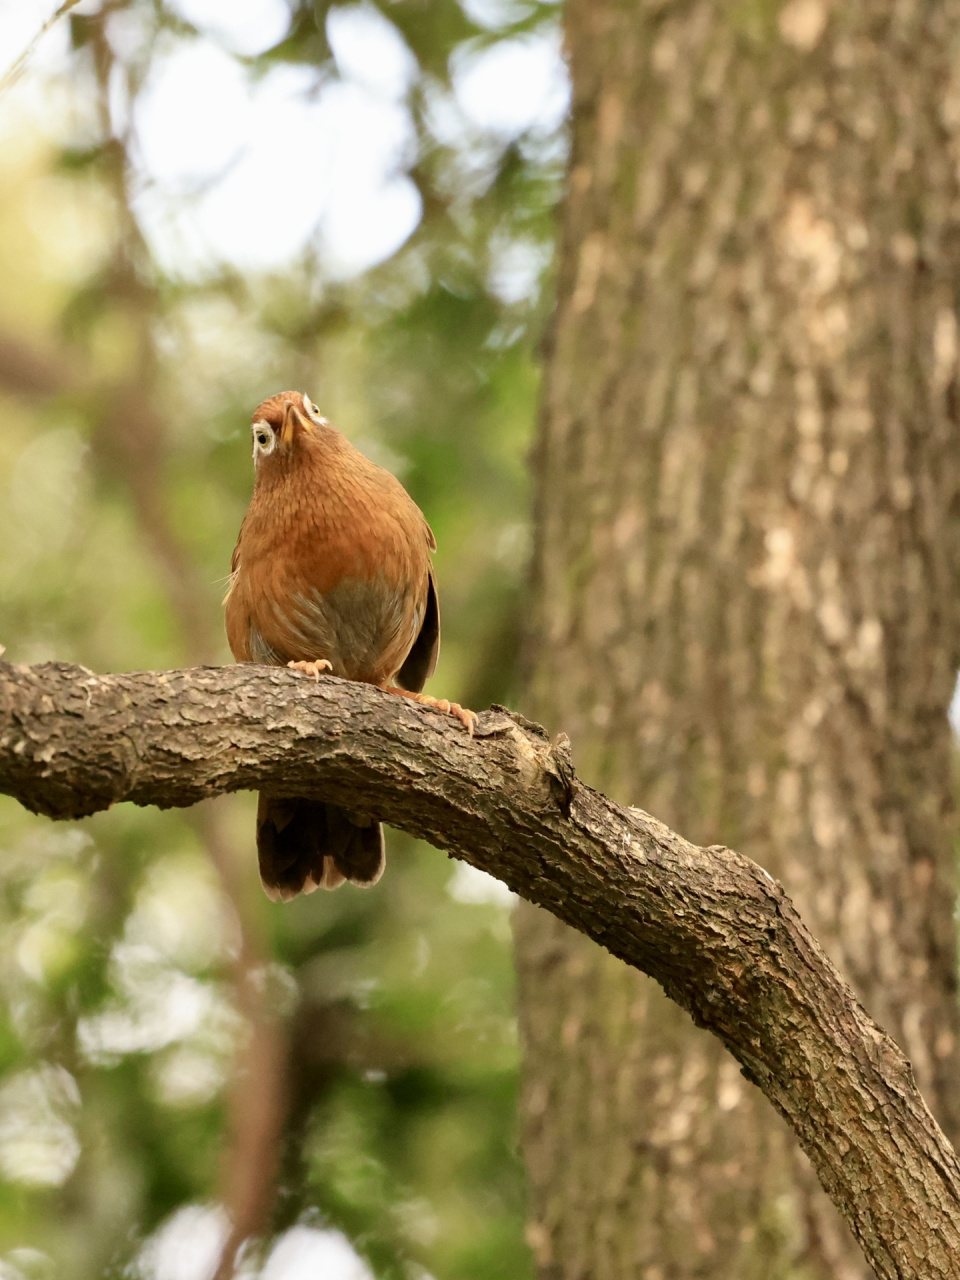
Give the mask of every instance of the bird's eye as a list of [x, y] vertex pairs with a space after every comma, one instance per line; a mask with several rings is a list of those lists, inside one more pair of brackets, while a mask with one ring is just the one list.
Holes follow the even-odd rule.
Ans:
[[266, 423], [261, 421], [253, 424], [253, 454], [255, 459], [260, 455], [268, 455], [272, 453], [276, 442], [274, 430]]
[[304, 409], [314, 422], [321, 424], [325, 421], [322, 417], [318, 406], [309, 399], [305, 394], [303, 398]]

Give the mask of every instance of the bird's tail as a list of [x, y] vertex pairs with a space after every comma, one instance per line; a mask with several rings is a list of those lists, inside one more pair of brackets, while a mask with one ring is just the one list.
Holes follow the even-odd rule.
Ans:
[[257, 813], [257, 843], [260, 874], [264, 890], [273, 901], [288, 901], [301, 892], [309, 893], [318, 888], [335, 889], [346, 880], [361, 886], [370, 886], [379, 880], [385, 865], [384, 837], [378, 821], [321, 801], [272, 797], [260, 792]]

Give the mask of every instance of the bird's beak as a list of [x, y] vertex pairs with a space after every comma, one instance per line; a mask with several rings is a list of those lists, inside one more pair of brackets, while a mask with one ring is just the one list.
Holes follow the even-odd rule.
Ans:
[[280, 436], [280, 443], [284, 445], [289, 445], [292, 441], [296, 425], [303, 426], [303, 420], [296, 408], [292, 403], [288, 403], [285, 409], [283, 421]]

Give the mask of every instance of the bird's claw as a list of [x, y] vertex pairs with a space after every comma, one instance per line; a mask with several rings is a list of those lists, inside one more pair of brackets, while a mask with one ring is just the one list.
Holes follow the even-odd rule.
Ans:
[[319, 677], [322, 672], [328, 671], [332, 671], [332, 665], [328, 660], [320, 659], [321, 660], [307, 661], [302, 660], [296, 661], [292, 660], [287, 663], [287, 667], [313, 676], [316, 681], [319, 681]]
[[405, 697], [422, 705], [439, 710], [443, 713], [451, 715], [462, 723], [471, 737], [473, 736], [474, 728], [478, 721], [478, 717], [475, 712], [447, 699], [439, 699], [427, 694], [418, 693], [387, 685], [387, 691]]
[[472, 738], [475, 726], [479, 720], [475, 712], [456, 703], [445, 699], [432, 700], [429, 705], [434, 705], [438, 709], [455, 717], [462, 723]]

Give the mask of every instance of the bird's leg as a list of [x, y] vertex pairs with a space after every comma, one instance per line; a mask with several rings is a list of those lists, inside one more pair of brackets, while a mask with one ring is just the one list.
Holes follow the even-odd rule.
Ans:
[[311, 675], [318, 681], [321, 672], [328, 671], [332, 671], [332, 665], [327, 659], [320, 659], [312, 661], [306, 661], [302, 660], [296, 661], [291, 660], [287, 663], [287, 667]]
[[462, 723], [471, 736], [478, 719], [477, 714], [469, 709], [463, 708], [460, 704], [444, 699], [438, 699], [426, 694], [415, 692], [392, 686], [384, 686], [386, 691], [409, 699], [455, 717]]

